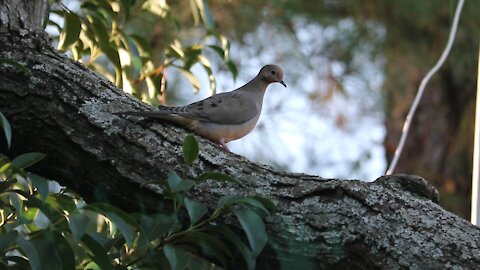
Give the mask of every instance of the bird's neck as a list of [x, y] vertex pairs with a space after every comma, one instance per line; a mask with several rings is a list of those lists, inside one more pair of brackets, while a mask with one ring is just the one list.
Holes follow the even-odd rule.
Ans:
[[257, 98], [253, 99], [257, 101], [257, 105], [261, 109], [263, 103], [263, 99], [266, 89], [269, 84], [263, 80], [258, 76], [253, 79], [243, 86], [242, 89], [244, 91], [248, 91], [257, 96]]
[[261, 92], [262, 94], [263, 95], [266, 90], [266, 89], [269, 84], [269, 83], [264, 80], [260, 75], [257, 75], [255, 78], [250, 81], [244, 86], [246, 89], [250, 91]]

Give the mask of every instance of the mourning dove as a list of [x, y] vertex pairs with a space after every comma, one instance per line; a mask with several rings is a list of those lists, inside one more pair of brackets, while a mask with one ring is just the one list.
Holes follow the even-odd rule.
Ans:
[[255, 126], [259, 118], [261, 112], [264, 94], [267, 87], [270, 83], [278, 82], [287, 87], [283, 80], [283, 72], [281, 68], [275, 65], [266, 65], [260, 71], [257, 76], [243, 86], [232, 91], [217, 94], [205, 99], [185, 106], [175, 107], [159, 106], [157, 111], [129, 112], [120, 112], [114, 114], [121, 115], [131, 115], [165, 120], [176, 123], [184, 127], [193, 132], [221, 145], [225, 151], [229, 151], [226, 143], [240, 138], [251, 132]]

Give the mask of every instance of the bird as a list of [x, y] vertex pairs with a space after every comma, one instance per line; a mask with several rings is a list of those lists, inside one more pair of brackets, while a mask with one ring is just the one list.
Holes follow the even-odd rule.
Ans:
[[283, 71], [278, 65], [265, 65], [254, 78], [242, 86], [229, 92], [218, 93], [207, 98], [184, 106], [172, 107], [160, 105], [156, 111], [130, 111], [114, 113], [117, 115], [127, 115], [166, 120], [177, 124], [189, 130], [194, 133], [206, 138], [215, 143], [219, 144], [226, 152], [231, 152], [226, 143], [243, 137], [252, 131], [257, 123], [261, 113], [264, 95], [269, 84], [274, 83], [279, 83], [286, 87], [287, 86], [283, 79]]

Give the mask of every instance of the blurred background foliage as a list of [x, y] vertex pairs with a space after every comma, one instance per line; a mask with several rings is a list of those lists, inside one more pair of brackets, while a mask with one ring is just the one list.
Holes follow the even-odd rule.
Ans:
[[[49, 32], [59, 40], [58, 47], [134, 95], [154, 105], [164, 103], [175, 105], [203, 98], [219, 90], [232, 90], [254, 76], [260, 67], [270, 62], [278, 64], [284, 68], [289, 89], [282, 90], [270, 87], [261, 121], [254, 132], [239, 142], [232, 143], [232, 150], [251, 159], [289, 170], [306, 172], [328, 177], [343, 177], [373, 180], [382, 174], [397, 145], [402, 125], [421, 79], [438, 58], [446, 43], [456, 2], [452, 0], [417, 1], [413, 0], [318, 1], [254, 0], [209, 1], [203, 0], [180, 1], [152, 0], [89, 0], [85, 1], [52, 1]], [[469, 216], [470, 189], [479, 16], [479, 1], [466, 1], [453, 49], [445, 65], [429, 85], [416, 117], [405, 151], [395, 172], [417, 174], [433, 182], [440, 191], [442, 206], [463, 217]]]

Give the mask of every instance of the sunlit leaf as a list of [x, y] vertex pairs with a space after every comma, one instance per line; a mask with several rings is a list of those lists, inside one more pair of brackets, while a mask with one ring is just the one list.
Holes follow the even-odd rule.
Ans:
[[179, 69], [184, 76], [185, 76], [192, 86], [196, 92], [198, 92], [200, 88], [200, 83], [193, 73], [188, 70], [184, 69]]
[[142, 9], [146, 10], [160, 17], [167, 17], [169, 12], [169, 7], [166, 1], [150, 0], [146, 0], [142, 6]]
[[210, 90], [211, 90], [210, 94], [213, 95], [215, 94], [216, 90], [216, 80], [211, 67], [210, 61], [205, 57], [201, 55], [200, 54], [197, 58], [199, 62], [204, 68], [208, 75], [209, 80], [210, 84]]
[[176, 40], [168, 47], [167, 54], [168, 55], [173, 56], [177, 58], [183, 58], [185, 55], [185, 53], [180, 42], [181, 41]]
[[105, 216], [118, 227], [125, 239], [128, 247], [131, 247], [134, 239], [135, 235], [133, 228], [138, 228], [138, 225], [133, 217], [118, 208], [117, 208], [112, 205], [104, 203], [94, 203], [83, 207], [86, 209], [100, 213]]
[[87, 270], [102, 270], [102, 269], [98, 264], [93, 261], [90, 262], [86, 265], [84, 269]]
[[[36, 197], [28, 194], [22, 193], [22, 196], [28, 199], [24, 201], [25, 205], [30, 208], [37, 208], [49, 219], [52, 224], [56, 224], [57, 227], [62, 228], [68, 228], [67, 222], [63, 212], [65, 209], [62, 204], [59, 204], [52, 196], [48, 196], [44, 202]], [[53, 200], [56, 203], [52, 203]]]
[[7, 149], [9, 149], [11, 145], [12, 134], [12, 130], [10, 125], [8, 121], [4, 115], [0, 111], [0, 124], [2, 127], [4, 135], [6, 139], [7, 145]]
[[257, 257], [265, 246], [268, 240], [267, 234], [266, 234], [264, 222], [262, 220], [255, 212], [249, 209], [243, 208], [241, 209], [235, 209], [234, 212], [238, 219], [243, 229], [246, 234], [251, 248], [254, 256]]
[[190, 221], [192, 225], [196, 224], [207, 212], [207, 207], [203, 204], [198, 202], [192, 201], [185, 197], [184, 202], [185, 206], [187, 209], [189, 215]]
[[199, 152], [199, 147], [198, 143], [196, 139], [192, 134], [188, 134], [183, 141], [182, 150], [183, 148], [183, 155], [185, 163], [189, 165], [192, 165], [194, 161], [198, 158]]
[[60, 50], [64, 50], [68, 48], [68, 47], [76, 42], [79, 38], [80, 33], [81, 29], [81, 23], [80, 18], [76, 14], [68, 12], [65, 12], [64, 17], [64, 28], [60, 36], [58, 47]]
[[[2, 174], [6, 172], [10, 169], [12, 164], [10, 163], [12, 162], [8, 162], [0, 166], [0, 174]], [[0, 184], [1, 186], [1, 181]], [[1, 192], [1, 187], [0, 190]]]
[[20, 169], [24, 169], [29, 167], [35, 164], [47, 156], [45, 154], [36, 152], [32, 152], [30, 153], [23, 154], [21, 155], [16, 157], [12, 162], [12, 164], [15, 168]]
[[[15, 208], [18, 219], [18, 221], [22, 224], [29, 224], [33, 222], [35, 217], [36, 212], [29, 211], [29, 209], [25, 207], [24, 206], [24, 202], [25, 202], [18, 193], [20, 193], [19, 191], [10, 195], [10, 201], [11, 205]], [[37, 209], [31, 209], [34, 210], [39, 210]]]
[[[206, 1], [204, 0], [193, 0], [193, 2], [198, 11], [197, 11], [200, 15], [202, 21], [207, 29], [213, 29], [215, 26], [213, 17]], [[194, 17], [195, 15], [195, 10], [193, 13]]]

